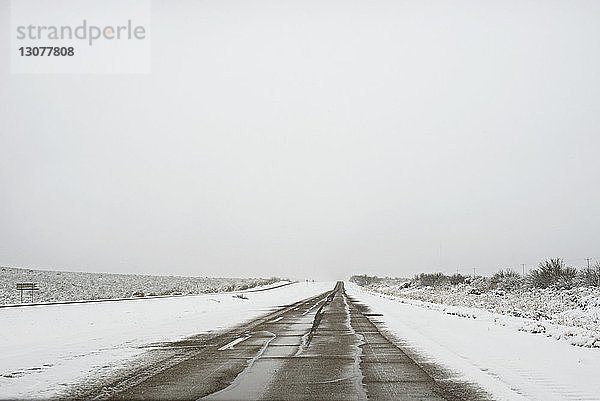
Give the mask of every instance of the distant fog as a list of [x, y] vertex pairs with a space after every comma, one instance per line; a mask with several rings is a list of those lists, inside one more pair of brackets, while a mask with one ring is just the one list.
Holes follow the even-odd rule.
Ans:
[[[321, 279], [342, 278], [354, 273], [405, 276], [421, 271], [488, 273], [499, 268], [533, 266], [543, 259], [560, 256], [575, 266], [584, 266], [586, 256], [600, 261], [600, 73], [600, 2], [584, 1], [285, 1], [153, 1], [151, 75], [11, 75], [8, 56], [0, 58], [0, 265], [65, 270], [215, 276], [285, 276]], [[0, 0], [0, 25], [9, 25], [9, 0]], [[0, 54], [8, 54], [10, 41], [7, 28], [0, 37]]]

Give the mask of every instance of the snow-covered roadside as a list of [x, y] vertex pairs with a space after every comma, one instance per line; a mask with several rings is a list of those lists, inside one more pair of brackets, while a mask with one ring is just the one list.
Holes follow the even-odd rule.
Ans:
[[39, 290], [34, 293], [34, 302], [39, 303], [73, 301], [105, 299], [119, 299], [140, 296], [172, 295], [214, 293], [229, 291], [239, 291], [274, 282], [278, 278], [232, 278], [168, 276], [104, 273], [93, 273], [26, 269], [0, 266], [0, 305], [26, 303], [30, 301], [30, 292], [26, 290], [22, 302], [15, 284], [22, 282], [31, 282], [39, 284]]
[[239, 291], [228, 291], [231, 292], [241, 293], [262, 291], [268, 289], [280, 287], [293, 283], [292, 281], [286, 280], [281, 280], [273, 283], [259, 286], [251, 287], [247, 289]]
[[[600, 347], [600, 287], [576, 287], [569, 289], [527, 287], [511, 291], [487, 289], [483, 278], [478, 278], [479, 284], [467, 284], [428, 286], [409, 286], [396, 284], [388, 279], [383, 279], [376, 283], [372, 283], [364, 287], [370, 291], [396, 296], [404, 299], [422, 301], [428, 304], [436, 304], [443, 308], [450, 307], [484, 309], [490, 312], [510, 316], [527, 318], [535, 321], [534, 331], [541, 331], [560, 339], [567, 339], [575, 346]], [[572, 338], [575, 333], [577, 338]]]
[[456, 378], [477, 383], [499, 400], [520, 400], [524, 399], [545, 400], [600, 400], [600, 382], [597, 377], [600, 370], [600, 349], [575, 347], [566, 342], [556, 340], [540, 335], [534, 335], [516, 330], [522, 323], [519, 318], [496, 314], [474, 308], [455, 308], [456, 314], [450, 314], [441, 308], [429, 308], [426, 304], [369, 292], [352, 283], [346, 283], [346, 292], [375, 311], [384, 314], [381, 318], [389, 330], [408, 343], [415, 350], [425, 357], [456, 372]]
[[100, 369], [111, 369], [142, 353], [141, 345], [163, 341], [171, 341], [208, 331], [230, 327], [259, 316], [280, 305], [291, 303], [332, 289], [336, 283], [309, 283], [303, 282], [269, 290], [244, 294], [247, 300], [230, 294], [210, 294], [193, 296], [110, 302], [58, 305], [50, 305], [0, 309], [0, 394], [0, 399], [31, 398], [45, 399], [58, 396], [71, 385], [87, 375]]
[[[39, 306], [57, 305], [66, 304], [94, 303], [101, 302], [111, 302], [163, 298], [178, 297], [197, 296], [200, 294], [180, 294], [178, 295], [152, 295], [140, 297], [116, 298], [109, 298], [89, 299], [65, 301], [44, 302], [32, 303], [0, 304], [0, 309], [5, 308], [9, 308]], [[286, 280], [282, 280], [276, 282], [260, 286], [250, 287], [243, 290], [220, 291], [218, 294], [243, 294], [249, 292], [258, 292], [274, 288], [286, 286], [293, 282]]]

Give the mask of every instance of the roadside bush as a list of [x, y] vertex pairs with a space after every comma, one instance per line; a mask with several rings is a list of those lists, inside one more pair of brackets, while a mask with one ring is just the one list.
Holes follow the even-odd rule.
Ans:
[[599, 275], [600, 267], [600, 263], [596, 263], [593, 267], [585, 268], [580, 271], [577, 278], [577, 282], [579, 286], [588, 286], [586, 287], [595, 286], [600, 286]]
[[422, 273], [414, 276], [413, 282], [420, 286], [440, 286], [449, 283], [449, 277], [440, 272], [441, 273]]
[[490, 279], [490, 287], [493, 289], [497, 289], [507, 291], [513, 291], [519, 289], [522, 285], [522, 278], [516, 271], [509, 269], [501, 270], [495, 273]]
[[475, 277], [469, 277], [469, 278], [465, 280], [465, 283], [470, 285], [473, 289], [476, 289], [481, 293], [485, 292], [489, 289], [490, 285], [490, 279], [487, 277], [481, 276], [477, 276]]
[[539, 264], [538, 268], [531, 271], [528, 277], [528, 284], [534, 287], [543, 288], [553, 287], [557, 288], [568, 289], [572, 288], [576, 283], [577, 273], [576, 269], [565, 265], [561, 258], [547, 260]]
[[350, 281], [360, 286], [367, 286], [380, 282], [382, 279], [376, 276], [360, 275], [353, 275], [350, 279]]
[[403, 283], [399, 285], [399, 289], [403, 289], [410, 288], [412, 284], [410, 281], [407, 281], [403, 282]]
[[449, 277], [449, 280], [450, 284], [455, 285], [465, 283], [467, 277], [460, 274], [461, 273], [456, 273]]

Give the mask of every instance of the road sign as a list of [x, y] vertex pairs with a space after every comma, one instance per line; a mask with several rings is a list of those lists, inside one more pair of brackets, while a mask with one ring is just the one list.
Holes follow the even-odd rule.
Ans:
[[20, 291], [21, 303], [23, 302], [23, 291], [31, 291], [31, 302], [33, 303], [33, 292], [39, 290], [38, 283], [30, 282], [21, 282], [16, 284], [16, 289]]

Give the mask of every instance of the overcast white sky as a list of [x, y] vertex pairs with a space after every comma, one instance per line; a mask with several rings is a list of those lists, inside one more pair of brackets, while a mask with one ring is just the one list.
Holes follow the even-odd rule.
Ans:
[[[152, 2], [152, 73], [147, 75], [10, 75], [8, 29], [2, 29], [0, 70], [0, 265], [67, 270], [226, 276], [287, 275], [299, 277], [338, 278], [357, 273], [404, 276], [423, 271], [489, 272], [506, 267], [533, 266], [545, 258], [559, 256], [580, 267], [587, 257], [600, 258], [600, 1], [421, 1], [344, 0], [192, 1], [165, 0]], [[9, 1], [0, 0], [0, 24], [8, 28]]]

